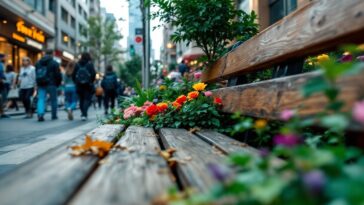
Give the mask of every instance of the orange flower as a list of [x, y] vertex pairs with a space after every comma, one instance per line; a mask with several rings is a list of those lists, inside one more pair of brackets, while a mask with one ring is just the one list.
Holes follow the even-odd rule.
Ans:
[[159, 112], [157, 105], [154, 104], [150, 105], [150, 106], [146, 108], [146, 114], [151, 117], [152, 116], [158, 114], [158, 110]]
[[177, 109], [179, 109], [182, 105], [179, 103], [175, 101], [172, 103], [172, 106], [176, 108]]
[[188, 95], [188, 99], [190, 100], [195, 99], [199, 96], [199, 92], [197, 91], [191, 91], [193, 92], [189, 92]]
[[214, 99], [214, 103], [218, 105], [222, 105], [222, 99], [217, 97], [215, 98]]
[[168, 109], [168, 104], [163, 102], [162, 103], [158, 103], [157, 105], [158, 109], [159, 112], [163, 112]]
[[182, 95], [178, 97], [175, 102], [179, 103], [181, 105], [185, 103], [187, 99], [188, 98], [184, 95]]

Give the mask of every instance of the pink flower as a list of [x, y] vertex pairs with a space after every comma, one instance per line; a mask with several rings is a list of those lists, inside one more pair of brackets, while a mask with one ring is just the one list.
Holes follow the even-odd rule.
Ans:
[[196, 79], [200, 79], [202, 75], [202, 73], [200, 72], [195, 72], [194, 75], [195, 80]]
[[210, 91], [205, 91], [204, 94], [207, 98], [208, 97], [212, 96], [212, 92]]
[[124, 119], [130, 119], [128, 118], [132, 117], [136, 116], [137, 113], [140, 108], [134, 105], [131, 105], [131, 106], [124, 110], [124, 114], [123, 115]]
[[293, 134], [278, 134], [280, 135], [276, 135], [273, 140], [275, 145], [279, 145], [290, 148], [295, 146], [301, 143], [301, 138]]
[[285, 110], [282, 112], [281, 111], [280, 118], [281, 120], [286, 121], [290, 120], [295, 114], [295, 112], [296, 111], [287, 109]]
[[360, 102], [355, 103], [354, 107], [353, 108], [353, 118], [360, 123], [364, 125], [364, 100], [363, 100]]

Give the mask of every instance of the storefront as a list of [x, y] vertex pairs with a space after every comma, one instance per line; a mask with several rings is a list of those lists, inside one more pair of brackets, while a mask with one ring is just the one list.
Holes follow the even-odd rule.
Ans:
[[10, 64], [14, 66], [16, 72], [18, 72], [20, 68], [21, 64], [21, 59], [26, 56], [32, 60], [33, 64], [40, 59], [42, 55], [42, 51], [44, 50], [46, 41], [46, 35], [39, 29], [21, 20], [17, 21], [1, 20], [0, 25], [0, 53], [7, 55], [6, 56], [6, 64]]

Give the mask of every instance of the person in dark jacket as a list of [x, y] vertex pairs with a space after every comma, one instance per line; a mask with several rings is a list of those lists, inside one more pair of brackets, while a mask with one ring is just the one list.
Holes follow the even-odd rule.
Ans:
[[115, 106], [115, 100], [117, 96], [117, 91], [118, 87], [117, 76], [115, 72], [113, 71], [113, 67], [110, 65], [109, 64], [106, 68], [106, 72], [104, 77], [101, 83], [101, 85], [104, 91], [104, 101], [105, 115], [109, 114], [108, 113], [109, 105], [111, 102], [111, 108], [112, 110]]
[[52, 114], [52, 120], [58, 119], [57, 114], [58, 103], [57, 100], [57, 89], [60, 85], [62, 80], [62, 76], [59, 65], [53, 58], [53, 50], [47, 50], [44, 57], [43, 57], [37, 62], [35, 66], [36, 72], [36, 82], [38, 89], [37, 88], [38, 98], [37, 107], [38, 121], [44, 121], [44, 116], [46, 107], [47, 97], [47, 93], [49, 94], [50, 98]]
[[73, 80], [76, 84], [76, 89], [79, 97], [79, 101], [81, 112], [81, 118], [84, 122], [87, 119], [88, 115], [88, 109], [91, 104], [92, 101], [92, 97], [95, 91], [94, 84], [93, 84], [95, 80], [96, 76], [96, 72], [94, 66], [92, 62], [91, 56], [89, 53], [85, 52], [81, 54], [81, 58], [77, 64], [76, 65], [72, 76]]

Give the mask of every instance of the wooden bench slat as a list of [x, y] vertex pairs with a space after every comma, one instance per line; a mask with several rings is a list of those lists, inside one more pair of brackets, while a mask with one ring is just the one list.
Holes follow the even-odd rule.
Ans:
[[226, 136], [218, 132], [217, 132], [210, 130], [202, 130], [196, 133], [201, 139], [202, 139], [212, 145], [215, 146], [227, 154], [229, 154], [239, 152], [245, 152], [251, 154], [258, 154], [258, 150], [246, 144]]
[[207, 164], [212, 163], [216, 164], [220, 164], [224, 162], [224, 158], [222, 152], [216, 152], [219, 150], [214, 150], [213, 147], [208, 144], [193, 134], [183, 129], [169, 129], [165, 128], [160, 130], [160, 136], [165, 147], [168, 148], [174, 147], [178, 150], [174, 154], [175, 157], [180, 160], [186, 162], [177, 164], [177, 173], [181, 180], [181, 183], [186, 187], [193, 187], [200, 191], [205, 191], [209, 189], [216, 181], [208, 171], [207, 168]]
[[71, 203], [72, 204], [104, 204], [147, 205], [155, 198], [166, 192], [169, 188], [175, 186], [170, 176], [169, 169], [165, 160], [157, 153], [156, 148], [160, 149], [156, 136], [152, 128], [145, 128], [132, 126], [127, 129], [125, 134], [117, 144], [128, 148], [131, 152], [119, 150], [113, 151], [109, 155], [96, 171], [89, 179]]
[[[245, 115], [259, 118], [274, 119], [278, 119], [281, 112], [286, 109], [299, 109], [299, 116], [309, 116], [317, 113], [323, 110], [327, 104], [327, 98], [321, 94], [314, 95], [307, 99], [303, 98], [301, 91], [303, 85], [309, 80], [320, 75], [318, 72], [312, 72], [299, 75], [281, 78], [250, 84], [218, 89], [213, 91], [213, 96], [223, 98], [223, 111], [230, 113], [239, 112]], [[364, 94], [364, 72], [354, 76], [349, 76], [343, 77], [338, 80], [338, 85], [342, 91], [339, 98], [345, 102], [345, 106], [344, 110], [348, 110], [353, 106], [355, 102], [361, 99]]]
[[268, 68], [268, 67], [295, 57], [302, 57], [331, 49], [344, 43], [353, 43], [357, 42], [362, 43], [364, 39], [364, 1], [360, 0], [316, 0], [311, 2], [306, 6], [299, 9], [275, 24], [263, 31], [217, 61], [212, 68], [208, 69], [203, 73], [202, 80], [206, 82], [216, 81], [222, 77], [226, 78], [230, 76], [251, 72], [260, 69]]
[[[34, 204], [38, 205], [63, 204], [74, 194], [81, 184], [94, 169], [99, 159], [93, 156], [72, 157], [67, 147], [75, 143], [80, 144], [84, 142], [84, 135], [71, 142], [61, 145], [57, 148], [44, 154], [38, 158], [27, 163], [12, 172], [0, 180], [0, 204], [5, 205], [25, 205]], [[119, 125], [104, 125], [88, 133], [91, 137], [103, 140], [113, 141], [118, 134], [122, 131], [123, 126]]]

